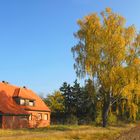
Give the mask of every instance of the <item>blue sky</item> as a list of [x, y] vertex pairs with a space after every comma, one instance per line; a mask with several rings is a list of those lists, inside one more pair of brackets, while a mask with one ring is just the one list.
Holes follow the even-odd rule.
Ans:
[[119, 13], [124, 16], [127, 20], [127, 25], [134, 24], [140, 31], [140, 7], [139, 9], [140, 1], [138, 0], [101, 0], [36, 0], [0, 0], [0, 67], [0, 81], [4, 80], [9, 82], [14, 85], [23, 86], [25, 85], [29, 88], [40, 94], [41, 93], [48, 94], [48, 93], [58, 89], [64, 81], [71, 83], [76, 79], [76, 75], [73, 66], [74, 61], [72, 55], [71, 51], [71, 47], [75, 45], [76, 41], [73, 34], [78, 28], [76, 21], [86, 15], [93, 12], [100, 12], [107, 7], [111, 7], [115, 12]]

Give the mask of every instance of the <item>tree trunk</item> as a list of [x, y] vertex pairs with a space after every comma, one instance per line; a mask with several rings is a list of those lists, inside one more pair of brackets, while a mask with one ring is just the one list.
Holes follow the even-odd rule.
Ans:
[[109, 114], [110, 105], [105, 105], [104, 110], [103, 108], [103, 113], [102, 118], [103, 122], [102, 126], [105, 127], [107, 126], [108, 112]]
[[108, 114], [110, 109], [111, 102], [110, 98], [111, 100], [111, 95], [109, 94], [107, 101], [104, 101], [103, 109], [102, 118], [102, 122], [103, 120], [102, 125], [104, 127], [108, 126], [107, 125]]

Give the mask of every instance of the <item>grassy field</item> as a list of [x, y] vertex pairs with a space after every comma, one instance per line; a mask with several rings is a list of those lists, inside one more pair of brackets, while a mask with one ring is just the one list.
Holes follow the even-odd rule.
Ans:
[[0, 140], [112, 140], [119, 136], [122, 132], [130, 130], [130, 129], [136, 125], [132, 124], [130, 125], [126, 124], [128, 125], [112, 126], [106, 128], [98, 127], [97, 127], [90, 125], [86, 126], [74, 126], [58, 125], [54, 125], [49, 128], [27, 129], [17, 130], [0, 130]]

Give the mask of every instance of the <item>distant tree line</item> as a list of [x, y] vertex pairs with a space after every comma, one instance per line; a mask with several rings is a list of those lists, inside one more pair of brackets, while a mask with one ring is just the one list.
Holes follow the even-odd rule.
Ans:
[[[71, 85], [66, 82], [64, 82], [60, 88], [60, 90], [53, 93], [44, 98], [44, 102], [49, 106], [52, 112], [51, 113], [51, 123], [54, 124], [89, 124], [94, 123], [98, 125], [102, 125], [102, 114], [103, 104], [102, 100], [103, 98], [99, 88], [95, 85], [93, 81], [89, 79], [85, 81], [85, 85], [81, 87], [79, 83], [75, 80], [73, 85]], [[109, 111], [108, 123], [110, 124], [115, 123], [119, 121], [126, 121], [128, 122], [140, 119], [140, 106], [136, 114], [136, 119], [135, 119], [131, 116], [132, 112], [131, 113], [132, 110], [126, 105], [127, 103], [126, 99], [121, 99], [115, 103], [111, 108]], [[140, 103], [138, 100], [138, 104], [140, 105]]]

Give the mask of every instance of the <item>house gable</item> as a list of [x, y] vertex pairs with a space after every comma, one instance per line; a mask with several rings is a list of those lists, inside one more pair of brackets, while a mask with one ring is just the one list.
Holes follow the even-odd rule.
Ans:
[[[43, 111], [50, 112], [50, 110], [42, 100], [39, 96], [38, 96], [32, 91], [26, 88], [22, 88], [18, 87], [5, 83], [0, 83], [0, 111], [4, 113], [13, 114], [27, 114], [29, 113], [25, 110], [33, 110], [33, 111], [37, 110]], [[21, 100], [25, 101], [25, 104], [24, 102], [21, 106]]]

